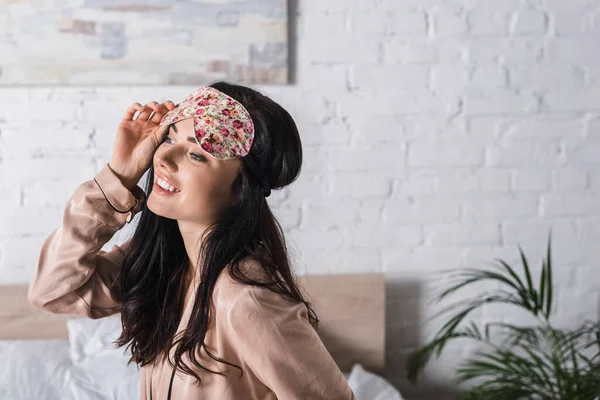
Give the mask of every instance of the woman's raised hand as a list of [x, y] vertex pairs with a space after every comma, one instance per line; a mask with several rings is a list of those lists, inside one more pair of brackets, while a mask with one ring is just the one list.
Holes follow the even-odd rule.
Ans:
[[[162, 118], [167, 112], [177, 107], [172, 101], [166, 101], [161, 104], [153, 101], [143, 106], [139, 103], [134, 103], [127, 108], [117, 130], [112, 157], [109, 166], [121, 180], [130, 191], [135, 187], [145, 172], [152, 164], [154, 153], [161, 143], [169, 125], [159, 125]], [[139, 115], [134, 120], [135, 111], [140, 111]]]

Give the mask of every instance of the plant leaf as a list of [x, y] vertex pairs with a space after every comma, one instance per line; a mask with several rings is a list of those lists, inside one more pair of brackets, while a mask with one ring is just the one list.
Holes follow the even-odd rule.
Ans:
[[551, 232], [549, 234], [547, 248], [546, 266], [547, 268], [547, 287], [545, 305], [546, 305], [545, 314], [547, 320], [549, 318], [552, 310], [553, 294], [553, 283], [552, 268], [551, 245], [551, 239], [552, 237]]
[[521, 257], [522, 265], [526, 278], [528, 287], [528, 291], [532, 300], [534, 304], [535, 310], [536, 315], [539, 310], [540, 306], [538, 296], [536, 291], [533, 285], [530, 268], [526, 257], [520, 245], [518, 246], [520, 257]]

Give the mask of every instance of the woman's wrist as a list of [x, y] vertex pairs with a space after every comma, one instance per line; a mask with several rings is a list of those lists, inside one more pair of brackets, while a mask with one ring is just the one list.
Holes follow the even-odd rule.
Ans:
[[130, 178], [128, 173], [123, 171], [123, 169], [118, 166], [112, 165], [108, 162], [108, 166], [119, 179], [122, 183], [129, 191], [133, 191], [133, 188], [137, 185], [138, 181], [133, 178]]

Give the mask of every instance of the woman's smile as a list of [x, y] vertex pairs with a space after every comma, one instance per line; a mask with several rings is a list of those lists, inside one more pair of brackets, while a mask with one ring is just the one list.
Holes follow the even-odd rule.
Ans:
[[159, 182], [164, 182], [161, 178], [157, 178], [153, 186], [153, 191], [157, 192], [157, 194], [164, 195], [174, 195], [179, 193], [181, 191], [178, 189], [170, 190], [163, 188]]
[[153, 188], [153, 192], [154, 191], [161, 195], [173, 195], [179, 193], [181, 190], [173, 185], [170, 180], [168, 180], [162, 175], [158, 173], [155, 173], [156, 177]]
[[163, 175], [159, 173], [155, 172], [156, 178], [154, 184], [154, 189], [162, 189], [162, 191], [166, 193], [163, 194], [176, 193], [177, 193], [181, 191], [179, 188], [174, 185], [173, 184], [171, 180], [167, 178]]

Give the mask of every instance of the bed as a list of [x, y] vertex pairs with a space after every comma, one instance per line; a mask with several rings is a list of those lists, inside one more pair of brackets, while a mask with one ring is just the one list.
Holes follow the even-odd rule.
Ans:
[[[123, 348], [117, 350], [109, 343], [119, 335], [120, 315], [95, 320], [67, 314], [52, 314], [32, 307], [27, 300], [28, 284], [18, 285], [0, 285], [0, 398], [4, 400], [63, 399], [137, 399], [139, 394], [139, 370], [135, 364], [126, 365], [127, 355]], [[318, 331], [323, 342], [348, 380], [359, 400], [401, 400], [401, 396], [384, 377], [385, 357], [385, 279], [383, 274], [301, 275], [300, 281], [320, 320]]]

